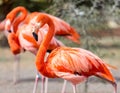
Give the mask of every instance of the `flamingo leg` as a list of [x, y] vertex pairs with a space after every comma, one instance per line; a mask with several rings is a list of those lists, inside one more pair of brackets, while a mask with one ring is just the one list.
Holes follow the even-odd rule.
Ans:
[[15, 84], [19, 81], [20, 73], [20, 55], [15, 55], [14, 58], [15, 60], [13, 69], [14, 73], [13, 78], [13, 83]]
[[[48, 80], [48, 78], [46, 78], [43, 76], [42, 75], [41, 88], [41, 93], [45, 93], [43, 92], [47, 93]], [[40, 77], [39, 73], [37, 73], [36, 76], [34, 85], [33, 92], [34, 93], [36, 93], [36, 90], [38, 85], [38, 81]], [[44, 90], [45, 88], [45, 92]]]
[[84, 88], [85, 93], [88, 93], [87, 89], [88, 91], [88, 78], [85, 82], [85, 88], [84, 86], [85, 90]]
[[40, 77], [39, 73], [37, 73], [35, 79], [34, 88], [33, 89], [33, 93], [36, 93], [36, 90], [38, 85], [38, 81]]
[[[117, 93], [117, 83], [115, 81], [114, 83], [108, 80], [107, 79], [108, 82], [113, 85], [114, 89], [114, 93]], [[103, 78], [99, 76], [96, 76], [105, 80], [107, 80]]]
[[41, 87], [41, 93], [44, 93], [44, 89], [45, 81], [46, 78], [43, 76], [42, 75]]
[[[45, 81], [45, 88], [44, 86], [45, 91], [43, 92], [47, 93], [48, 87], [48, 78], [44, 77]], [[49, 54], [49, 53], [46, 53], [46, 55], [45, 62], [47, 58]], [[43, 82], [44, 84], [44, 81]], [[42, 92], [41, 91], [41, 93], [42, 93]]]
[[67, 81], [65, 79], [64, 81], [62, 89], [62, 92], [60, 93], [65, 93], [65, 90]]
[[48, 87], [48, 78], [46, 78], [45, 81], [45, 93], [47, 93]]
[[73, 89], [73, 93], [76, 93], [76, 85], [74, 84], [72, 84]]

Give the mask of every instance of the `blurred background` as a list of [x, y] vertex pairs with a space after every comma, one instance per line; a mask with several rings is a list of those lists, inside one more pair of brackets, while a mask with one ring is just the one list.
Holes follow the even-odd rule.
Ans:
[[[120, 0], [0, 0], [0, 21], [4, 20], [7, 14], [14, 8], [18, 6], [22, 6], [26, 7], [29, 11], [30, 12], [38, 11], [41, 12], [45, 12], [58, 17], [66, 21], [67, 22], [76, 29], [79, 34], [80, 34], [81, 38], [80, 40], [81, 44], [76, 44], [66, 39], [61, 37], [56, 37], [61, 40], [65, 45], [73, 47], [80, 47], [91, 51], [97, 55], [105, 61], [105, 62], [117, 67], [119, 69], [115, 70], [112, 70], [113, 74], [118, 82], [118, 86], [120, 87], [120, 82], [119, 84], [120, 78], [120, 20]], [[2, 32], [0, 32], [0, 87], [0, 93], [23, 93], [30, 92], [32, 93], [32, 89], [35, 75], [35, 66], [34, 62], [35, 60], [35, 56], [27, 52], [23, 54], [21, 54], [21, 68], [20, 66], [21, 82], [15, 86], [11, 86], [13, 70], [12, 68], [13, 64], [13, 56], [11, 52], [10, 51], [6, 38]], [[108, 90], [105, 90], [110, 87], [112, 86], [104, 81], [100, 84], [101, 80], [97, 80], [91, 77], [89, 81], [88, 79], [88, 84], [86, 85], [83, 83], [79, 85], [78, 90], [79, 92], [84, 93], [84, 92], [93, 93], [97, 92], [98, 93], [112, 93], [112, 89]], [[56, 91], [52, 91], [51, 85], [52, 86], [54, 86], [54, 80], [50, 80], [49, 91], [47, 92], [52, 93], [56, 93], [56, 92], [60, 93], [61, 91], [62, 86], [61, 86], [63, 81], [59, 80], [56, 79], [55, 81], [60, 87], [56, 87]], [[70, 84], [69, 84], [66, 89], [66, 93], [72, 93], [71, 88]], [[37, 91], [37, 93], [41, 92], [40, 91], [40, 87]], [[120, 93], [120, 89], [118, 87], [118, 93]]]

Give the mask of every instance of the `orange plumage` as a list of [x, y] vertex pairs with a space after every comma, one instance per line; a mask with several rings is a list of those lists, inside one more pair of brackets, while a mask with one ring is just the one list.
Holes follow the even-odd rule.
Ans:
[[[7, 31], [11, 30], [11, 26], [13, 26], [13, 32], [16, 33], [19, 25], [26, 17], [28, 12], [27, 12], [26, 8], [25, 8], [21, 6], [14, 8], [12, 11], [7, 14], [6, 19], [5, 30], [9, 30]], [[18, 13], [23, 13], [21, 15]]]
[[[44, 38], [40, 46], [36, 56], [36, 67], [39, 72], [45, 76], [51, 78], [62, 78], [69, 81], [74, 85], [75, 85], [81, 82], [89, 77], [94, 75], [95, 76], [102, 78], [110, 82], [115, 88], [115, 93], [116, 93], [116, 86], [117, 86], [114, 78], [108, 68], [106, 64], [98, 57], [89, 51], [79, 48], [61, 47], [54, 49], [49, 55], [46, 62], [44, 62], [44, 60], [45, 54], [48, 48], [49, 44], [51, 40], [54, 35], [55, 31], [55, 26], [51, 18], [48, 16], [44, 14], [41, 14], [37, 19], [38, 21], [42, 19], [41, 26], [47, 23], [49, 27], [49, 31], [48, 31], [46, 36]], [[74, 87], [74, 91], [75, 93], [75, 89]], [[35, 33], [34, 31], [33, 33]]]
[[21, 51], [21, 49], [18, 39], [14, 33], [12, 33], [8, 35], [8, 42], [11, 48], [10, 48], [13, 54], [15, 54], [15, 55], [20, 53]]
[[[105, 63], [98, 57], [89, 51], [79, 48], [62, 47], [58, 48], [52, 51], [48, 57], [47, 63], [48, 62], [50, 67], [52, 67], [52, 70], [55, 71], [55, 74], [60, 77], [64, 78], [64, 77], [66, 74], [66, 72], [71, 74], [72, 75], [76, 76], [77, 75], [88, 77], [93, 75], [98, 76], [102, 78], [104, 78], [111, 82], [115, 82], [115, 80], [112, 75]], [[61, 75], [58, 74], [61, 73]], [[79, 83], [78, 81], [77, 83]]]

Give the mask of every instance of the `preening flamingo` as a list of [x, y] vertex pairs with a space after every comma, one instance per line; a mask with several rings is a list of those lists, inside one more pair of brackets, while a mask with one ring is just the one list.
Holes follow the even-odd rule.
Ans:
[[[49, 30], [43, 40], [40, 46], [36, 56], [36, 67], [39, 72], [43, 75], [50, 78], [61, 78], [67, 80], [71, 82], [73, 86], [73, 93], [76, 93], [76, 85], [81, 82], [85, 80], [89, 77], [92, 76], [96, 76], [106, 80], [111, 83], [114, 87], [115, 88], [114, 93], [117, 93], [117, 85], [113, 76], [109, 70], [108, 67], [108, 65], [103, 62], [100, 58], [91, 52], [87, 50], [80, 48], [63, 47], [59, 47], [55, 49], [50, 53], [45, 62], [44, 63], [44, 58], [50, 42], [54, 35], [55, 31], [55, 27], [53, 22], [51, 18], [46, 15], [42, 14], [37, 19], [40, 23], [41, 28], [43, 25], [47, 23], [49, 27]], [[33, 32], [33, 37], [37, 36], [37, 34], [36, 32]], [[36, 35], [34, 35], [35, 33]]]
[[59, 36], [63, 36], [66, 37], [72, 41], [79, 44], [80, 42], [79, 38], [80, 40], [80, 35], [78, 34], [76, 30], [67, 23], [59, 18], [46, 13], [34, 12], [30, 14], [26, 17], [26, 18], [24, 22], [24, 24], [32, 23], [31, 22], [31, 20], [35, 19], [33, 23], [36, 23], [36, 20], [39, 15], [42, 14], [49, 16], [52, 20], [55, 26], [55, 35]]

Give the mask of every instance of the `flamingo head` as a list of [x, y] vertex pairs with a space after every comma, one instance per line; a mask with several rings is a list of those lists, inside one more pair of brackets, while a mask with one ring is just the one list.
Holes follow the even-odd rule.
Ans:
[[40, 27], [40, 23], [32, 23], [32, 31], [33, 37], [34, 37], [37, 42], [38, 40], [38, 35], [37, 34]]
[[37, 18], [36, 20], [38, 21], [35, 23], [33, 23], [33, 27], [32, 31], [33, 37], [34, 37], [37, 42], [38, 40], [38, 34], [37, 34], [39, 30], [39, 28], [43, 27], [45, 24], [49, 24], [49, 22], [50, 18], [47, 16], [43, 14], [40, 14]]
[[5, 23], [5, 30], [10, 33], [12, 32], [11, 27], [11, 22], [8, 18]]

